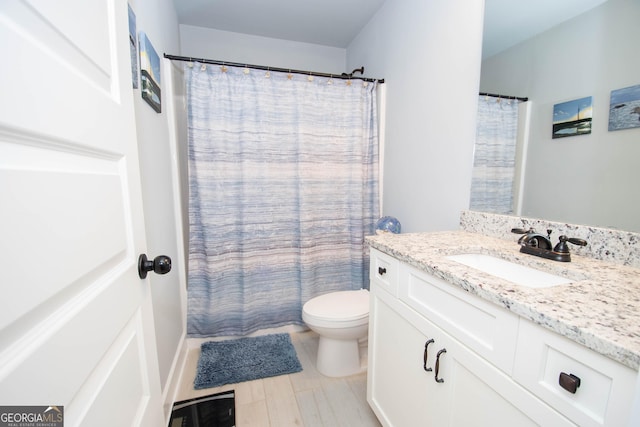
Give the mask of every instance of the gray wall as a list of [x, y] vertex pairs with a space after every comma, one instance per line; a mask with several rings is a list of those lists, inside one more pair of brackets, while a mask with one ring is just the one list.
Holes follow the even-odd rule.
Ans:
[[[640, 128], [608, 132], [608, 116], [611, 90], [640, 84], [638, 44], [640, 37], [640, 3], [636, 0], [609, 0], [603, 5], [482, 62], [481, 91], [529, 97], [532, 102], [531, 132], [526, 167], [526, 177], [522, 215], [564, 222], [593, 225], [640, 232], [640, 201], [637, 185], [640, 181]], [[593, 125], [591, 134], [557, 139], [551, 139], [553, 104], [593, 96]]]
[[459, 1], [387, 0], [375, 16], [347, 48], [347, 69], [365, 64], [368, 75], [385, 78], [387, 88], [383, 214], [398, 217], [404, 232], [458, 229], [460, 211], [468, 208], [480, 68], [483, 12], [483, 1]]

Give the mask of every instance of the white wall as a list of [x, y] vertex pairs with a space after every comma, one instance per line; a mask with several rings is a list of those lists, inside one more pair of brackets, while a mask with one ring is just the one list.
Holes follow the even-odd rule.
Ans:
[[385, 78], [387, 89], [386, 143], [384, 181], [384, 215], [396, 216], [400, 221], [404, 232], [458, 229], [461, 210], [468, 208], [480, 68], [483, 13], [484, 1], [448, 0], [387, 0], [375, 16], [347, 48], [347, 68], [365, 65], [368, 76]]
[[[608, 132], [608, 115], [611, 90], [640, 84], [638, 44], [640, 37], [640, 3], [636, 0], [610, 0], [599, 7], [491, 58], [486, 59], [482, 65], [481, 91], [529, 97], [533, 104], [525, 188], [522, 215], [560, 221], [609, 227], [632, 231], [640, 231], [640, 201], [637, 185], [640, 181], [640, 142], [640, 128]], [[553, 108], [555, 104], [588, 96], [593, 96], [592, 134], [558, 139], [551, 139]]]
[[[174, 176], [173, 169], [175, 153], [171, 144], [170, 121], [174, 120], [167, 112], [168, 104], [173, 101], [166, 84], [172, 79], [164, 73], [166, 68], [162, 68], [160, 80], [162, 103], [162, 111], [159, 115], [141, 98], [140, 89], [134, 90], [134, 99], [143, 194], [145, 221], [148, 249], [146, 254], [151, 258], [163, 254], [172, 257], [172, 271], [164, 276], [150, 274], [147, 279], [152, 292], [160, 375], [163, 391], [166, 395], [168, 383], [176, 369], [176, 363], [185, 332], [185, 284], [182, 278], [184, 271], [184, 263], [180, 257], [182, 243], [177, 224], [174, 199], [180, 196], [173, 191]], [[166, 52], [176, 52], [179, 48], [179, 34], [177, 20], [172, 0], [129, 0], [137, 18], [137, 29], [146, 33], [153, 46], [160, 57]]]
[[180, 55], [185, 56], [251, 64], [339, 74], [345, 72], [346, 50], [339, 48], [250, 35], [218, 30], [184, 25], [180, 25], [181, 48]]

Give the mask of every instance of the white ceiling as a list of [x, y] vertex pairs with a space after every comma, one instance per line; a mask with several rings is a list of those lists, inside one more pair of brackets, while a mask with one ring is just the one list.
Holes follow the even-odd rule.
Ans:
[[179, 23], [196, 26], [273, 38], [303, 42], [341, 48], [346, 48], [349, 43], [369, 21], [378, 10], [385, 0], [174, 0]]
[[[385, 0], [174, 0], [179, 23], [189, 25], [274, 38], [345, 48], [380, 8]], [[485, 30], [483, 42], [483, 57], [488, 57], [529, 38], [602, 3], [607, 0], [485, 0]]]

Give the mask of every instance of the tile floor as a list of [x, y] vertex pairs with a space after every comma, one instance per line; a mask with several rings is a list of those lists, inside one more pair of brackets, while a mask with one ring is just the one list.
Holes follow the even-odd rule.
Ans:
[[[303, 370], [299, 373], [200, 390], [194, 390], [193, 385], [200, 350], [198, 346], [189, 351], [182, 380], [176, 401], [207, 395], [233, 389], [236, 397], [236, 426], [241, 427], [280, 427], [295, 426], [318, 427], [358, 427], [381, 426], [366, 401], [366, 372], [343, 378], [331, 378], [321, 375], [315, 368], [315, 361], [318, 339], [317, 334], [311, 331], [303, 331], [290, 334]], [[362, 364], [366, 366], [366, 356]]]

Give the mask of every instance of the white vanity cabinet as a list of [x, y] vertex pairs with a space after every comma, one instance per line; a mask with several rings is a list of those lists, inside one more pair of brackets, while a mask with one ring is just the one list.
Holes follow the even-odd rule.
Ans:
[[459, 289], [371, 248], [371, 303], [370, 312], [367, 399], [382, 424], [397, 427], [422, 425], [429, 426], [575, 426], [569, 420], [511, 378], [515, 358], [518, 335], [518, 317], [508, 311], [471, 296]]

